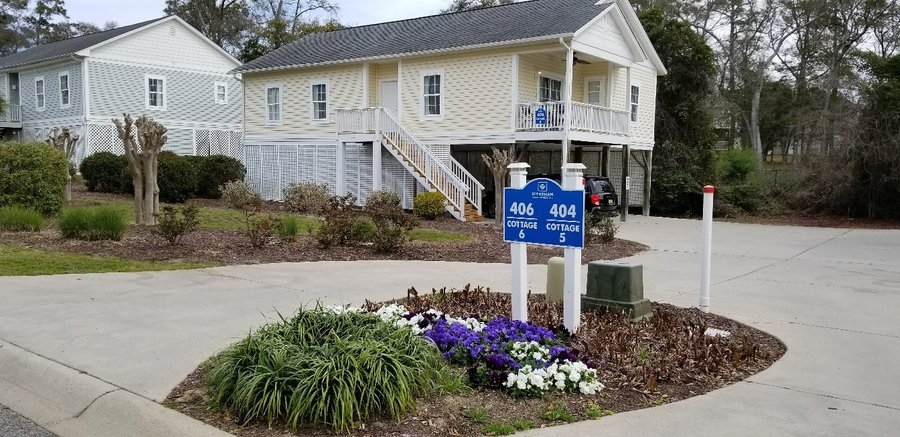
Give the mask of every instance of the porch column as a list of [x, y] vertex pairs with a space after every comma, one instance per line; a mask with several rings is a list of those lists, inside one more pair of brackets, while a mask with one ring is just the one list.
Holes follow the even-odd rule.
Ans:
[[608, 145], [603, 148], [601, 156], [601, 176], [605, 177], [609, 177], [610, 173], [610, 160], [611, 146]]
[[340, 196], [346, 194], [346, 180], [345, 173], [346, 175], [345, 152], [345, 143], [341, 140], [337, 141], [336, 156], [336, 180], [335, 195]]
[[645, 153], [645, 159], [646, 167], [644, 173], [644, 190], [642, 214], [645, 216], [650, 216], [650, 200], [651, 194], [652, 172], [652, 150], [647, 150]]
[[373, 161], [372, 170], [372, 192], [382, 190], [382, 140], [379, 136], [372, 144], [372, 157]]
[[622, 167], [621, 176], [621, 189], [619, 201], [620, 209], [620, 219], [623, 223], [627, 220], [629, 200], [628, 193], [629, 185], [629, 172], [630, 150], [630, 145], [626, 143], [623, 147], [621, 163]]
[[628, 112], [628, 122], [626, 125], [626, 132], [630, 134], [631, 122], [631, 98], [632, 76], [632, 69], [630, 66], [626, 68], [626, 88], [625, 90], [626, 94], [625, 98], [626, 108], [626, 112]]
[[572, 87], [573, 77], [574, 51], [571, 46], [566, 44], [563, 38], [560, 38], [560, 43], [567, 49], [566, 62], [566, 72], [563, 101], [564, 101], [564, 133], [562, 143], [562, 166], [563, 168], [569, 163], [570, 138], [570, 134], [572, 111]]

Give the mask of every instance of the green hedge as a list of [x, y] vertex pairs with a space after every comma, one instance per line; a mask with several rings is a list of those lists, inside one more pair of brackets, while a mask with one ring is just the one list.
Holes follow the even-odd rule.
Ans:
[[[98, 152], [83, 159], [79, 169], [86, 186], [89, 191], [94, 191], [114, 193], [118, 193], [123, 191], [122, 172], [124, 168], [127, 173], [127, 159], [122, 155], [118, 155], [108, 152]], [[128, 178], [130, 184], [130, 172]]]
[[33, 209], [45, 215], [52, 215], [58, 212], [64, 203], [64, 192], [66, 184], [66, 173], [69, 164], [63, 152], [45, 143], [28, 143], [10, 142], [0, 144], [0, 206], [17, 206]]
[[[169, 151], [164, 151], [159, 154], [158, 169], [158, 184], [160, 188], [160, 200], [169, 203], [181, 203], [190, 198], [198, 197], [215, 199], [222, 197], [218, 188], [228, 182], [244, 179], [246, 171], [242, 163], [237, 159], [221, 155], [203, 156], [181, 156]], [[84, 159], [80, 168], [88, 190], [95, 191], [133, 194], [133, 187], [131, 173], [125, 157], [107, 152], [99, 152]]]

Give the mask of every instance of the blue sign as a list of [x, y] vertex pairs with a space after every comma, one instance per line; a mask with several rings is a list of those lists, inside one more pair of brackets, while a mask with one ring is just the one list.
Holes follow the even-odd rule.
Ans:
[[504, 241], [511, 243], [524, 243], [573, 248], [584, 248], [584, 229], [585, 199], [583, 190], [563, 190], [559, 184], [553, 180], [541, 178], [530, 181], [523, 189], [504, 188]]
[[540, 126], [546, 125], [547, 119], [546, 108], [540, 107], [534, 112], [534, 124]]

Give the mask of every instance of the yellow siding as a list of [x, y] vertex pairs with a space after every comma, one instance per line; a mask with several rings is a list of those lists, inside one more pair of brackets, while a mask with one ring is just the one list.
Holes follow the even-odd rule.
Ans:
[[370, 80], [371, 82], [369, 94], [369, 98], [370, 106], [381, 106], [380, 95], [380, 83], [383, 81], [394, 81], [398, 80], [398, 63], [390, 63], [388, 64], [373, 64], [370, 68]]
[[[512, 50], [473, 53], [433, 57], [404, 59], [402, 63], [401, 105], [402, 121], [415, 133], [471, 132], [476, 133], [510, 130], [511, 104]], [[442, 70], [444, 74], [442, 91], [443, 97], [442, 107], [443, 117], [439, 119], [423, 119], [422, 114], [422, 72]]]
[[627, 101], [627, 94], [626, 90], [627, 82], [627, 72], [626, 68], [614, 65], [613, 66], [613, 82], [610, 109], [621, 110], [628, 110]]
[[[538, 102], [539, 98], [538, 89], [538, 79], [541, 74], [548, 73], [552, 76], [565, 79], [565, 52], [558, 53], [542, 53], [521, 55], [519, 59], [519, 76], [518, 103], [525, 103]], [[609, 62], [593, 61], [591, 64], [576, 64], [573, 71], [573, 82], [572, 97], [573, 101], [580, 102], [586, 101], [585, 88], [585, 81], [586, 77], [605, 76], [609, 68]]]
[[[312, 136], [336, 135], [334, 114], [337, 108], [358, 108], [362, 102], [362, 64], [353, 65], [245, 74], [245, 134], [250, 135], [270, 134], [279, 135]], [[329, 123], [312, 123], [311, 118], [311, 82], [326, 78], [329, 83]], [[282, 87], [282, 121], [280, 125], [269, 125], [266, 121], [266, 109], [265, 92], [267, 84], [280, 83]]]
[[638, 113], [638, 122], [632, 128], [630, 136], [634, 138], [652, 142], [654, 138], [656, 104], [656, 94], [657, 76], [655, 71], [651, 67], [640, 64], [632, 68], [632, 83], [640, 87], [640, 95]]

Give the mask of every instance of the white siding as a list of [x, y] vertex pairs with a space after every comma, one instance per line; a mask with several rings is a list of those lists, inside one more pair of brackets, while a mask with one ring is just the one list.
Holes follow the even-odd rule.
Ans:
[[169, 20], [138, 31], [130, 35], [92, 50], [90, 54], [92, 59], [104, 59], [173, 68], [181, 70], [196, 70], [223, 74], [239, 66], [239, 64], [229, 59], [209, 42], [197, 35], [190, 29], [175, 20]]
[[642, 52], [636, 43], [620, 12], [616, 9], [612, 9], [592, 25], [576, 36], [573, 42], [573, 46], [576, 51], [583, 51], [618, 62], [635, 59], [644, 59]]
[[[22, 116], [23, 122], [39, 124], [47, 122], [83, 117], [82, 68], [81, 61], [73, 61], [24, 71], [19, 73], [20, 95], [22, 107]], [[59, 74], [65, 71], [69, 73], [70, 104], [64, 108], [60, 105], [59, 83]], [[35, 81], [36, 77], [43, 77], [44, 81], [45, 101], [44, 111], [36, 111], [35, 92]]]
[[8, 89], [8, 77], [7, 73], [0, 73], [0, 99], [3, 99], [4, 102], [9, 103], [8, 94], [9, 96]]
[[[195, 72], [173, 69], [89, 60], [90, 116], [95, 119], [109, 119], [127, 113], [134, 115], [146, 114], [163, 123], [169, 122], [205, 126], [215, 126], [239, 128], [242, 115], [242, 87], [239, 81], [222, 73], [218, 74]], [[145, 78], [147, 74], [165, 76], [165, 109], [147, 109], [145, 99]], [[215, 104], [214, 87], [216, 82], [226, 82], [228, 86], [228, 104]]]
[[655, 128], [657, 73], [649, 65], [649, 61], [641, 64], [637, 64], [632, 69], [632, 84], [640, 87], [640, 93], [638, 115], [638, 122], [632, 126], [630, 136], [634, 139], [646, 143], [653, 143], [655, 132]]

